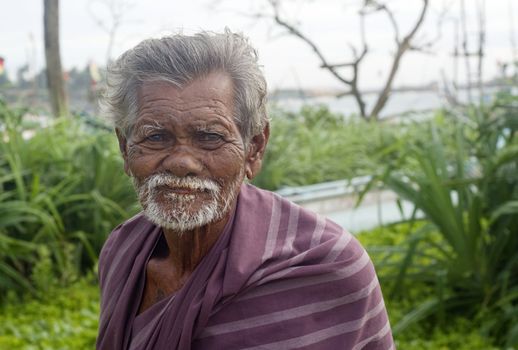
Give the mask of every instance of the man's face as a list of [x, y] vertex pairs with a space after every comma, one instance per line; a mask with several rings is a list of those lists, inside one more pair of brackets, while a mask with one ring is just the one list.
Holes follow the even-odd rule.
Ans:
[[126, 171], [133, 176], [141, 203], [147, 216], [157, 225], [182, 232], [223, 219], [228, 213], [237, 196], [245, 171], [251, 160], [245, 153], [245, 146], [234, 119], [233, 83], [227, 73], [215, 72], [198, 79], [181, 89], [164, 82], [148, 82], [143, 84], [139, 92], [139, 104], [137, 120], [130, 136], [126, 139], [118, 135], [125, 160]]

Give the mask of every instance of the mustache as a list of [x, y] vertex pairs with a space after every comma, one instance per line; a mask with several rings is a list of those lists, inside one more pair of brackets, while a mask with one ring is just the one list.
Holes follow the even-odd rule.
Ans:
[[214, 193], [218, 193], [220, 189], [219, 184], [213, 180], [200, 178], [191, 176], [185, 177], [179, 177], [172, 174], [164, 173], [152, 175], [145, 179], [143, 183], [137, 186], [149, 190], [147, 191], [156, 189], [163, 186], [187, 189], [195, 191], [202, 191]]

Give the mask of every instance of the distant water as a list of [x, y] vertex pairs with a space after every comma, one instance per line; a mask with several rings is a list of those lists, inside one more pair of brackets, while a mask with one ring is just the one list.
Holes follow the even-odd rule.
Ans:
[[[409, 91], [405, 92], [394, 92], [389, 99], [381, 114], [381, 118], [399, 116], [406, 113], [413, 112], [424, 112], [437, 109], [447, 105], [447, 100], [443, 95], [436, 91]], [[346, 116], [359, 113], [356, 101], [353, 97], [348, 95], [340, 98], [330, 96], [310, 98], [283, 98], [272, 102], [276, 105], [290, 111], [297, 111], [304, 105], [325, 105], [333, 112], [342, 114]], [[367, 94], [364, 98], [368, 111], [373, 107], [377, 94]], [[466, 90], [460, 90], [457, 97], [459, 101], [464, 103], [468, 101], [468, 95]], [[490, 96], [497, 90], [494, 88], [487, 88], [485, 100], [490, 99]], [[472, 100], [478, 101], [478, 94], [473, 89]]]

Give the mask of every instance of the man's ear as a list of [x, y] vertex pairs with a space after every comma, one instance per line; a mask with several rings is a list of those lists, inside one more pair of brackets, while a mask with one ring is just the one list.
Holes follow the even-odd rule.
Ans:
[[245, 170], [246, 177], [251, 180], [258, 174], [260, 170], [262, 165], [262, 161], [266, 147], [269, 137], [270, 131], [269, 127], [269, 123], [267, 122], [261, 133], [258, 134], [252, 137], [249, 145], [246, 159]]
[[124, 170], [125, 172], [129, 177], [130, 173], [128, 162], [127, 137], [126, 139], [126, 137], [120, 129], [116, 128], [116, 134], [118, 139], [119, 147], [122, 156], [124, 161]]

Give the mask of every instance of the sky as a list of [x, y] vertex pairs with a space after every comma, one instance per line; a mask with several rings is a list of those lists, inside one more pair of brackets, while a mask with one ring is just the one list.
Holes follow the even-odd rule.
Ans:
[[[308, 46], [299, 39], [289, 35], [265, 16], [258, 18], [257, 14], [267, 15], [271, 13], [267, 0], [194, 0], [184, 1], [162, 0], [60, 0], [61, 57], [64, 69], [82, 68], [91, 60], [102, 66], [107, 61], [108, 33], [96, 22], [101, 21], [110, 27], [111, 23], [107, 3], [111, 1], [128, 6], [116, 35], [111, 58], [115, 58], [144, 39], [180, 32], [193, 33], [202, 30], [222, 31], [225, 27], [244, 33], [258, 50], [259, 58], [270, 88], [345, 89], [331, 74], [320, 68], [320, 62]], [[465, 79], [464, 61], [459, 61], [457, 71], [452, 56], [455, 39], [455, 28], [458, 24], [461, 0], [430, 0], [430, 7], [423, 26], [416, 36], [415, 44], [434, 42], [428, 53], [410, 52], [405, 55], [395, 81], [395, 85], [421, 85], [441, 81], [443, 76], [450, 81], [456, 77], [460, 83]], [[359, 0], [283, 0], [282, 12], [287, 20], [297, 25], [305, 34], [316, 42], [330, 62], [341, 63], [350, 61], [352, 57], [350, 45], [359, 48], [360, 39], [358, 8]], [[5, 67], [11, 78], [15, 77], [17, 69], [27, 63], [33, 73], [44, 68], [43, 19], [43, 0], [4, 0], [0, 16], [0, 56], [5, 58]], [[467, 27], [470, 50], [476, 50], [477, 27], [476, 4], [486, 3], [486, 55], [484, 61], [484, 76], [489, 79], [499, 74], [498, 62], [509, 61], [516, 57], [511, 32], [518, 38], [518, 26], [512, 22], [518, 19], [518, 0], [464, 0], [466, 5]], [[366, 18], [366, 35], [369, 51], [360, 69], [359, 81], [362, 88], [369, 89], [379, 88], [388, 74], [394, 49], [394, 33], [387, 17], [380, 12]], [[422, 1], [416, 0], [385, 0], [393, 11], [403, 36], [416, 20]], [[471, 69], [475, 70], [477, 60], [471, 59]], [[437, 25], [439, 18], [443, 18], [442, 25]], [[349, 74], [346, 67], [343, 72]]]

